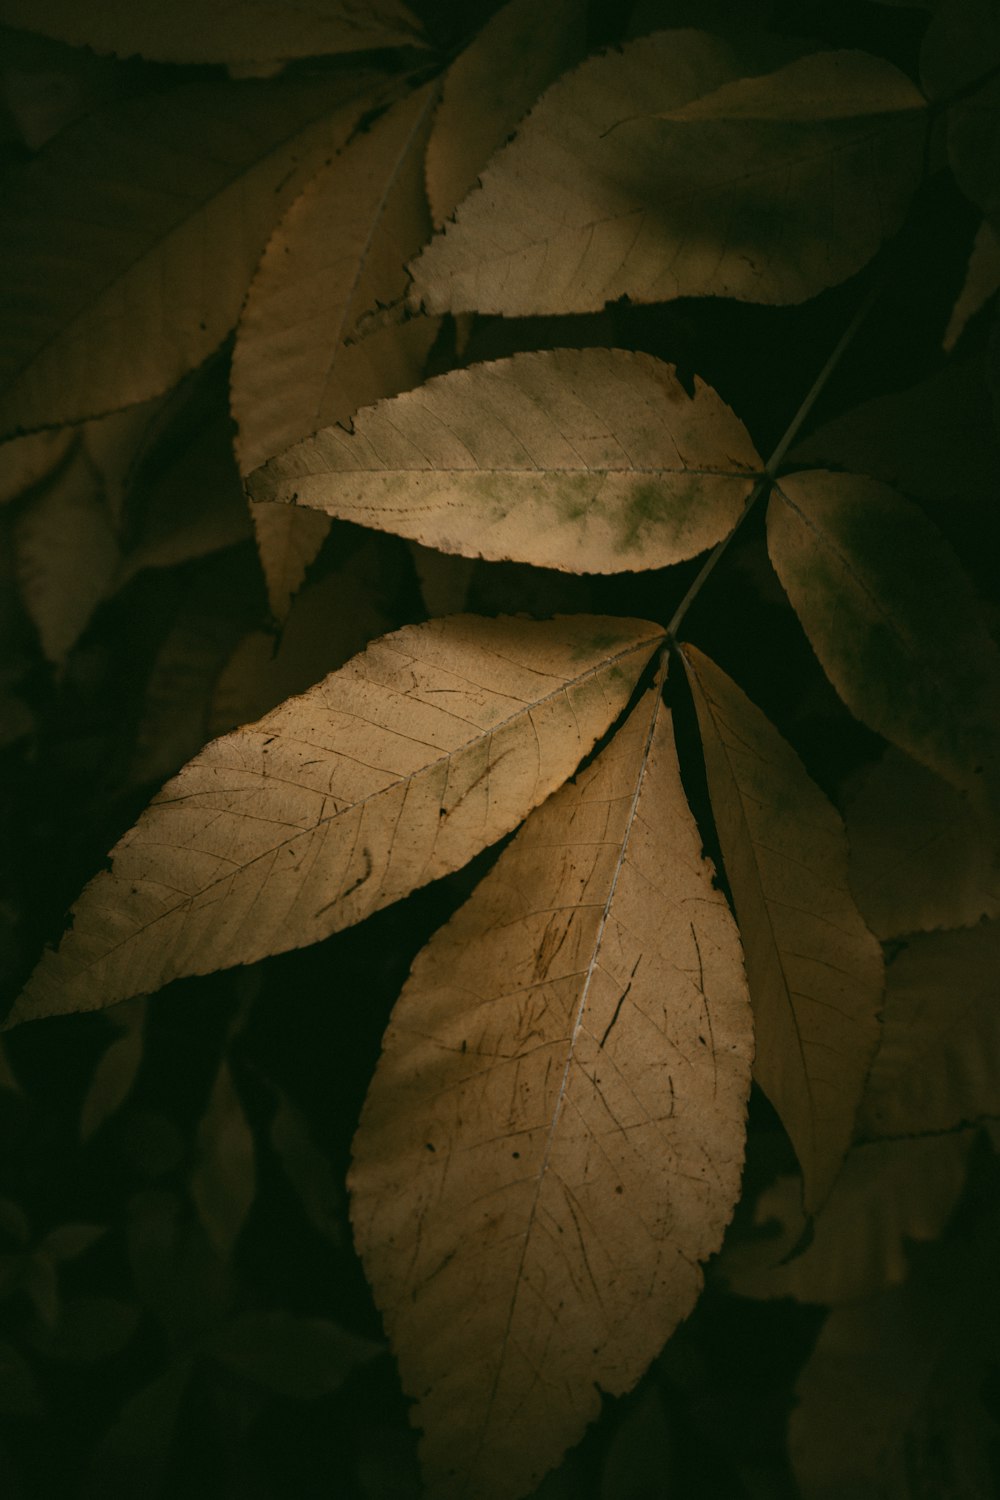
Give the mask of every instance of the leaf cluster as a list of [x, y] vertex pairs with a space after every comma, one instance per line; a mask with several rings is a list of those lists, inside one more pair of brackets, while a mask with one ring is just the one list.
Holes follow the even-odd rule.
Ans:
[[[310, 1492], [318, 1472], [342, 1494], [511, 1500], [530, 1495], [986, 1495], [996, 1480], [995, 1127], [999, 1116], [1000, 662], [996, 542], [999, 22], [985, 1], [844, 7], [640, 0], [627, 14], [575, 0], [463, 14], [381, 0], [161, 8], [2, 1], [6, 220], [0, 234], [0, 530], [4, 816], [18, 853], [0, 893], [3, 978], [11, 994], [0, 1093], [10, 1124], [9, 1195], [0, 1200], [0, 1411], [11, 1418], [10, 1483], [31, 1495], [66, 1479], [38, 1443], [81, 1394], [69, 1449], [80, 1495]], [[760, 1429], [747, 1432], [748, 1386], [722, 1376], [748, 1326], [785, 1354], [760, 1373]], [[106, 1370], [104, 1399], [68, 1373]]]

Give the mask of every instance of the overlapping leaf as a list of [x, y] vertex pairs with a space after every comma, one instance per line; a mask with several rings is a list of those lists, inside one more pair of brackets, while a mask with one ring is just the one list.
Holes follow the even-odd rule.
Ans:
[[316, 941], [457, 867], [517, 825], [528, 811], [562, 783], [623, 708], [647, 659], [663, 634], [645, 621], [580, 616], [543, 623], [458, 616], [406, 628], [387, 636], [301, 697], [292, 699], [256, 723], [212, 742], [169, 783], [111, 853], [111, 868], [93, 879], [74, 909], [73, 924], [57, 951], [46, 953], [12, 1012], [13, 1020], [101, 1006], [158, 988], [172, 978], [239, 964]]
[[[797, 302], [859, 270], [899, 223], [920, 174], [923, 125], [919, 95], [897, 69], [875, 58], [843, 65], [841, 82], [850, 97], [850, 68], [859, 66], [865, 81], [863, 113], [838, 120], [719, 119], [685, 122], [661, 117], [750, 74], [782, 68], [798, 50], [771, 38], [742, 40], [739, 47], [701, 31], [673, 31], [639, 39], [618, 51], [594, 57], [552, 86], [527, 118], [515, 139], [495, 158], [449, 225], [413, 264], [413, 299], [430, 311], [526, 314], [594, 311], [624, 295], [640, 303], [701, 294], [777, 303]], [[873, 80], [883, 78], [882, 111], [873, 115]], [[780, 71], [771, 77], [775, 94], [784, 94]]]
[[351, 1181], [355, 1235], [425, 1435], [422, 1452], [430, 1495], [495, 1500], [526, 1494], [599, 1410], [597, 1387], [619, 1394], [631, 1386], [699, 1294], [701, 1261], [717, 1248], [738, 1190], [752, 1038], [739, 941], [684, 799], [666, 711], [653, 689], [592, 765], [533, 814], [472, 897], [421, 953], [395, 1011], [357, 1133]]
[[782, 1119], [803, 1168], [806, 1209], [815, 1209], [828, 1194], [849, 1144], [866, 1074], [878, 1039], [877, 1015], [882, 991], [882, 961], [879, 946], [866, 927], [847, 888], [847, 841], [840, 816], [805, 771], [794, 751], [736, 685], [700, 652], [685, 644], [683, 655], [697, 710], [714, 817], [746, 954], [757, 1041], [754, 1075]]
[[[293, 204], [271, 238], [249, 291], [237, 332], [232, 365], [232, 412], [238, 424], [237, 453], [244, 474], [323, 426], [348, 420], [357, 408], [416, 384], [438, 325], [435, 319], [397, 320], [349, 343], [363, 314], [399, 299], [406, 287], [405, 261], [421, 246], [430, 229], [421, 165], [436, 92], [429, 85], [401, 102], [322, 169]], [[330, 527], [313, 517], [251, 506], [274, 615], [283, 619], [291, 598]]]
[[1000, 1117], [1000, 922], [990, 921], [966, 931], [930, 933], [916, 936], [888, 968], [883, 1036], [868, 1083], [860, 1119], [861, 1130], [874, 1137], [948, 1131], [987, 1117]]
[[427, 150], [426, 165], [427, 191], [435, 226], [439, 227], [471, 188], [485, 164], [552, 80], [579, 60], [585, 48], [585, 7], [577, 0], [551, 0], [541, 7], [536, 0], [507, 0], [449, 70]]
[[886, 486], [863, 476], [816, 470], [784, 476], [768, 507], [768, 546], [771, 560], [824, 670], [853, 715], [958, 787], [996, 792], [1000, 757], [1000, 654], [985, 625], [971, 585], [941, 534], [917, 508]]
[[698, 381], [689, 397], [672, 368], [651, 357], [621, 350], [569, 349], [531, 353], [455, 371], [357, 414], [350, 433], [330, 427], [259, 469], [249, 482], [255, 499], [274, 498], [324, 509], [333, 515], [410, 537], [445, 551], [579, 571], [608, 572], [663, 566], [697, 554], [730, 532], [762, 464], [743, 426], [711, 388]]
[[362, 106], [355, 102], [371, 84], [362, 77], [192, 85], [140, 96], [84, 118], [58, 136], [8, 181], [4, 229], [0, 241], [0, 308], [5, 333], [0, 348], [0, 433], [76, 420], [157, 395], [208, 356], [234, 324], [254, 267], [276, 219], [321, 162], [342, 144]]
[[881, 761], [869, 769], [846, 804], [845, 816], [851, 852], [850, 885], [868, 925], [882, 940], [922, 930], [968, 926], [985, 916], [1000, 917], [1000, 828], [971, 805], [969, 799], [929, 770], [892, 748]]
[[728, 1252], [721, 1266], [732, 1289], [741, 1295], [758, 1298], [792, 1297], [804, 1302], [838, 1306], [902, 1283], [908, 1275], [912, 1242], [931, 1242], [940, 1236], [957, 1205], [967, 1177], [969, 1154], [975, 1131], [967, 1130], [954, 1134], [868, 1143], [851, 1148], [827, 1201], [814, 1219], [808, 1243], [797, 1253], [807, 1227], [801, 1206], [801, 1183], [797, 1177], [782, 1176], [761, 1195], [754, 1209], [755, 1224], [778, 1231], [759, 1243], [749, 1242]]
[[268, 63], [326, 53], [348, 52], [411, 44], [420, 40], [420, 25], [402, 0], [300, 0], [293, 6], [274, 0], [221, 0], [206, 9], [194, 0], [179, 0], [167, 7], [143, 3], [125, 6], [106, 0], [80, 7], [70, 0], [0, 0], [0, 22], [122, 58], [137, 54], [158, 61], [178, 63]]

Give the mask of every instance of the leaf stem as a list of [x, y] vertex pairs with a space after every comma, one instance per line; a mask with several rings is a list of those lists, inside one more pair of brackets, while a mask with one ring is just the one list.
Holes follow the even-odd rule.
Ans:
[[884, 274], [875, 281], [837, 342], [799, 407], [787, 429], [768, 459], [749, 496], [742, 512], [732, 529], [714, 548], [685, 593], [667, 627], [667, 640], [670, 645], [676, 645], [677, 633], [686, 614], [718, 562], [759, 500], [770, 488], [781, 464], [840, 360], [859, 330], [881, 291], [885, 279]]

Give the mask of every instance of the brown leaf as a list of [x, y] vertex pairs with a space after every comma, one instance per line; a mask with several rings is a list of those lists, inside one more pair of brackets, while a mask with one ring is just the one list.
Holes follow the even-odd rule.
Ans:
[[793, 1254], [806, 1229], [799, 1177], [783, 1176], [762, 1193], [755, 1207], [755, 1224], [779, 1230], [764, 1241], [727, 1248], [720, 1268], [731, 1288], [740, 1295], [767, 1299], [789, 1297], [805, 1302], [839, 1305], [903, 1283], [909, 1273], [912, 1242], [935, 1240], [941, 1235], [957, 1204], [967, 1179], [969, 1151], [976, 1131], [968, 1130], [954, 1134], [868, 1143], [851, 1148], [829, 1197], [813, 1221], [811, 1236], [802, 1252]]
[[440, 550], [496, 560], [509, 559], [576, 572], [608, 572], [661, 567], [692, 556], [727, 536], [740, 514], [762, 464], [744, 428], [713, 390], [698, 380], [690, 398], [671, 367], [644, 354], [611, 349], [566, 349], [528, 353], [451, 372], [357, 414], [350, 433], [332, 426], [273, 460], [249, 478], [249, 494], [320, 508], [341, 518], [407, 536]]
[[78, 46], [127, 58], [135, 54], [157, 61], [179, 63], [256, 63], [419, 43], [420, 24], [402, 0], [306, 0], [290, 5], [267, 0], [222, 0], [207, 8], [192, 0], [175, 0], [168, 6], [141, 4], [124, 7], [112, 0], [89, 0], [84, 8], [69, 0], [0, 0], [0, 22], [40, 33]]
[[866, 476], [814, 470], [783, 476], [768, 505], [768, 549], [771, 561], [828, 678], [854, 716], [953, 784], [970, 791], [996, 790], [1000, 771], [1000, 652], [989, 634], [972, 585], [936, 527], [912, 503]]
[[[588, 60], [548, 89], [512, 141], [496, 156], [454, 217], [414, 263], [412, 300], [429, 311], [498, 313], [506, 316], [597, 311], [623, 295], [640, 304], [702, 294], [770, 303], [798, 302], [860, 269], [901, 221], [922, 172], [922, 113], [910, 107], [840, 120], [783, 123], [766, 120], [713, 120], [688, 123], [657, 118], [748, 74], [780, 68], [798, 48], [772, 38], [741, 37], [738, 45], [702, 31], [659, 32]], [[889, 93], [904, 90], [905, 80], [887, 63], [872, 63], [884, 70]]]
[[847, 887], [847, 845], [842, 820], [785, 740], [733, 682], [694, 647], [681, 649], [698, 714], [714, 818], [745, 948], [757, 1042], [754, 1076], [776, 1109], [795, 1148], [803, 1172], [805, 1203], [810, 1212], [822, 1203], [833, 1184], [850, 1141], [867, 1071], [878, 1039], [877, 1015], [883, 984], [881, 951], [862, 919]]
[[85, 117], [53, 139], [34, 159], [8, 177], [0, 254], [0, 309], [6, 329], [1, 370], [0, 433], [82, 419], [158, 395], [206, 358], [234, 325], [257, 259], [278, 216], [317, 167], [346, 137], [372, 84], [371, 74], [340, 81], [323, 78], [231, 84], [201, 83], [140, 95]]
[[120, 561], [118, 544], [98, 478], [82, 446], [78, 443], [71, 457], [36, 491], [26, 509], [15, 518], [12, 535], [19, 585], [24, 604], [37, 629], [45, 658], [61, 666], [89, 622], [95, 608], [110, 590]]
[[970, 254], [965, 280], [951, 313], [942, 341], [945, 352], [952, 352], [970, 321], [995, 295], [1000, 287], [1000, 239], [985, 219], [977, 232]]
[[220, 673], [213, 694], [208, 726], [212, 737], [257, 719], [291, 696], [303, 693], [385, 631], [390, 623], [379, 603], [378, 557], [367, 549], [321, 581], [304, 586], [295, 599], [278, 642], [266, 631], [254, 631], [243, 638]]
[[541, 6], [534, 0], [511, 0], [497, 11], [449, 69], [426, 155], [427, 190], [435, 227], [440, 227], [474, 184], [480, 172], [549, 83], [582, 57], [585, 47], [586, 7], [577, 0], [552, 0]]
[[583, 615], [544, 623], [459, 616], [404, 628], [380, 640], [302, 697], [292, 699], [255, 724], [213, 741], [171, 780], [111, 853], [111, 869], [96, 875], [74, 908], [73, 925], [57, 951], [46, 953], [12, 1012], [12, 1021], [106, 1005], [158, 988], [172, 978], [244, 963], [316, 941], [463, 864], [514, 826], [561, 783], [621, 711], [662, 632], [649, 622]]
[[982, 546], [985, 525], [994, 512], [994, 492], [1000, 453], [994, 430], [984, 362], [979, 358], [949, 362], [944, 368], [905, 389], [869, 399], [828, 422], [795, 446], [788, 457], [796, 463], [852, 470], [883, 482], [920, 503], [960, 554], [966, 567], [991, 584], [994, 574], [991, 548]]
[[882, 59], [854, 49], [811, 54], [796, 59], [772, 73], [735, 80], [660, 116], [671, 120], [760, 120], [804, 123], [887, 114], [925, 108], [926, 101], [918, 88], [902, 73]]
[[1000, 924], [992, 920], [969, 930], [918, 935], [889, 965], [882, 1040], [869, 1077], [859, 1122], [864, 1134], [877, 1137], [951, 1130], [986, 1117], [1000, 1117]]
[[599, 1410], [598, 1387], [618, 1395], [630, 1388], [696, 1299], [703, 1281], [698, 1263], [717, 1249], [739, 1188], [752, 1040], [739, 940], [684, 799], [666, 710], [654, 689], [590, 767], [531, 817], [468, 902], [422, 951], [395, 1010], [356, 1137], [351, 1183], [355, 1236], [425, 1434], [422, 1453], [430, 1496], [506, 1500], [529, 1493]]
[[1000, 917], [1000, 828], [971, 806], [968, 798], [930, 771], [891, 747], [880, 761], [866, 772], [845, 806], [845, 818], [851, 851], [850, 884], [867, 924], [882, 940], [922, 930], [970, 926], [983, 916]]
[[[348, 343], [363, 315], [378, 304], [388, 305], [402, 297], [407, 281], [404, 265], [425, 240], [431, 228], [423, 183], [423, 157], [436, 91], [430, 84], [393, 108], [324, 167], [291, 206], [271, 238], [247, 296], [233, 352], [231, 403], [238, 430], [235, 448], [243, 474], [322, 427], [347, 421], [358, 408], [417, 384], [439, 324], [435, 318], [390, 323]], [[330, 527], [314, 517], [276, 516], [251, 505], [273, 612], [280, 620]]]

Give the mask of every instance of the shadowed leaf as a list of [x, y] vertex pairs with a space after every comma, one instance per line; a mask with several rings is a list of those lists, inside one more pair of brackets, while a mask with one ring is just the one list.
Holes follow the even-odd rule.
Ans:
[[682, 651], [698, 715], [713, 813], [745, 949], [756, 1033], [755, 1077], [782, 1119], [802, 1166], [807, 1209], [817, 1208], [829, 1192], [849, 1144], [866, 1074], [878, 1039], [877, 1015], [882, 991], [882, 960], [879, 946], [866, 927], [847, 888], [847, 841], [840, 816], [806, 772], [794, 751], [736, 685], [700, 652], [685, 644]]
[[745, 119], [684, 122], [658, 118], [746, 75], [782, 66], [796, 49], [776, 39], [742, 37], [738, 46], [701, 31], [672, 31], [640, 39], [588, 60], [551, 87], [524, 121], [515, 139], [495, 157], [450, 223], [413, 264], [413, 300], [429, 311], [500, 313], [506, 316], [595, 311], [623, 295], [642, 303], [703, 294], [778, 304], [800, 301], [858, 271], [900, 222], [921, 170], [923, 123], [903, 74], [872, 58], [866, 68], [883, 70], [890, 102], [905, 94], [905, 107], [881, 114], [803, 123]]

